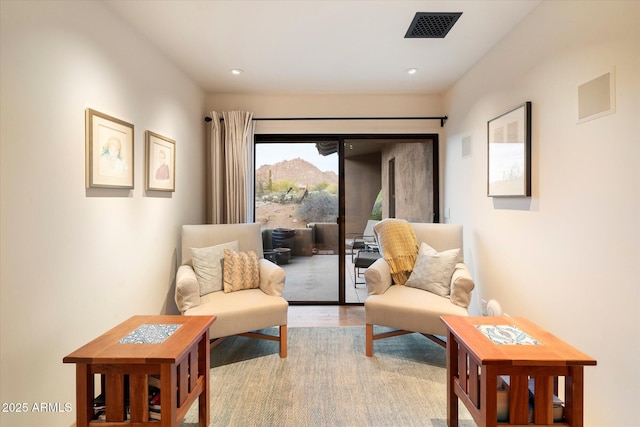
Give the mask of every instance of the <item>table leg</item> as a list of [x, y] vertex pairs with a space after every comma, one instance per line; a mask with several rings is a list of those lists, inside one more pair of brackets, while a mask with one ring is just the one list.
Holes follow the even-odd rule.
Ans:
[[535, 389], [534, 394], [534, 420], [536, 424], [553, 424], [553, 377], [546, 375], [534, 375], [534, 385]]
[[448, 330], [447, 338], [446, 351], [447, 355], [446, 359], [447, 363], [447, 425], [450, 427], [458, 427], [458, 399], [455, 393], [455, 379], [458, 372], [458, 344], [455, 339], [455, 336]]
[[105, 393], [105, 404], [106, 420], [109, 422], [123, 422], [125, 418], [124, 389], [124, 374], [120, 373], [113, 374], [112, 372], [105, 375], [106, 383], [106, 390], [102, 391]]
[[210, 380], [210, 352], [209, 343], [210, 339], [209, 330], [208, 328], [198, 344], [198, 370], [200, 374], [204, 376], [203, 390], [199, 397], [199, 427], [207, 427], [210, 422], [210, 388], [209, 384]]
[[177, 385], [177, 380], [176, 365], [172, 363], [164, 363], [160, 365], [161, 396], [160, 400], [161, 408], [161, 414], [160, 427], [170, 427], [175, 425], [177, 413], [177, 393], [176, 389]]
[[495, 366], [489, 365], [483, 365], [481, 375], [480, 396], [481, 408], [480, 406], [481, 420], [484, 424], [479, 424], [487, 427], [492, 427], [497, 426], [497, 382], [498, 372]]
[[76, 412], [77, 414], [76, 419], [77, 427], [84, 427], [88, 426], [93, 417], [94, 382], [94, 378], [89, 365], [88, 364], [78, 363], [76, 366]]
[[529, 404], [528, 375], [510, 375], [509, 398], [509, 405], [510, 423], [522, 425], [528, 424]]
[[583, 413], [584, 371], [583, 366], [569, 366], [569, 374], [565, 378], [565, 419], [568, 424], [573, 427], [583, 427]]
[[140, 374], [129, 374], [130, 387], [129, 400], [131, 421], [132, 423], [139, 422], [147, 422], [149, 419], [149, 409], [148, 386], [148, 377], [146, 373]]

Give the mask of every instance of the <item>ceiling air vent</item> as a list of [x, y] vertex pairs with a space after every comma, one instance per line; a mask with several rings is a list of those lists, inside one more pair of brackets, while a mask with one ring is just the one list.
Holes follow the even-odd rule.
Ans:
[[417, 12], [404, 38], [444, 38], [462, 14], [462, 12], [456, 13], [440, 13]]

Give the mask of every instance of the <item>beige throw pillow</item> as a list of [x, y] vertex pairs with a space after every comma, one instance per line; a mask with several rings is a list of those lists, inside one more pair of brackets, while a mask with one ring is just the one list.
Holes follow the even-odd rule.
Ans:
[[202, 248], [190, 248], [192, 255], [192, 263], [197, 279], [200, 290], [200, 296], [208, 294], [212, 292], [223, 290], [223, 269], [224, 249], [238, 250], [238, 241], [233, 241], [214, 246]]
[[227, 293], [247, 289], [259, 288], [259, 261], [255, 251], [239, 252], [227, 249], [224, 249], [224, 267], [223, 272], [224, 292]]
[[420, 247], [414, 268], [410, 276], [405, 285], [411, 287], [422, 289], [436, 294], [445, 297], [449, 296], [452, 276], [456, 266], [460, 259], [460, 249], [454, 249], [442, 252], [438, 252], [423, 242]]

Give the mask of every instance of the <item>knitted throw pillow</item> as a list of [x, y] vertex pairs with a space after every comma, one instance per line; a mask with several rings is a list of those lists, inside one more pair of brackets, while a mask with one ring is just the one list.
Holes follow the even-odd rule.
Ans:
[[224, 292], [227, 293], [247, 289], [259, 288], [259, 261], [255, 251], [242, 252], [238, 252], [224, 248], [224, 263], [223, 274]]

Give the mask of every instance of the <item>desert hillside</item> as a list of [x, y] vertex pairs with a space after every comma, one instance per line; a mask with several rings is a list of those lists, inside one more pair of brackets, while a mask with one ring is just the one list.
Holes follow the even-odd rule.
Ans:
[[297, 184], [300, 187], [313, 187], [320, 183], [325, 182], [329, 184], [338, 185], [338, 177], [336, 173], [332, 171], [327, 171], [323, 172], [314, 165], [300, 158], [296, 158], [291, 160], [286, 160], [270, 165], [262, 165], [256, 171], [256, 181], [258, 188], [260, 183], [265, 187], [269, 181], [269, 171], [271, 171], [271, 179], [274, 183], [279, 181], [290, 180]]

